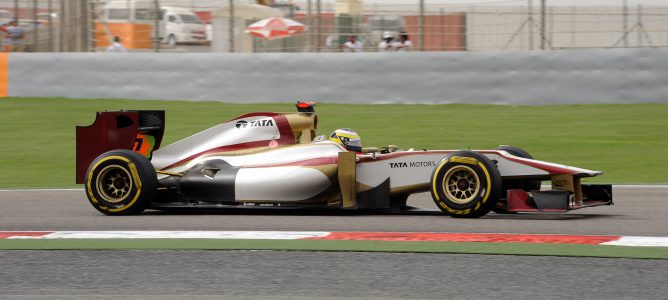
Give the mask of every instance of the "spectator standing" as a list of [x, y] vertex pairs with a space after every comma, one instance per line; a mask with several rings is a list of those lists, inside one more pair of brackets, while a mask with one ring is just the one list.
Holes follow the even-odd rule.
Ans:
[[4, 43], [4, 38], [7, 34], [7, 23], [3, 23], [0, 23], [0, 34], [1, 34], [3, 38], [0, 38], [0, 50], [1, 52], [5, 52], [9, 50], [10, 49], [6, 49], [7, 46]]
[[9, 25], [6, 29], [6, 41], [9, 47], [8, 51], [14, 52], [23, 51], [23, 40], [25, 33], [24, 29], [18, 25], [17, 20], [12, 20]]
[[402, 31], [399, 36], [399, 40], [395, 46], [398, 49], [396, 50], [402, 52], [411, 51], [413, 47], [413, 44], [409, 37], [407, 33]]
[[395, 46], [396, 42], [393, 42], [394, 38], [391, 32], [387, 31], [386, 30], [383, 34], [382, 39], [378, 46], [379, 51], [382, 52], [392, 52], [396, 51], [396, 50]]
[[361, 41], [357, 40], [357, 37], [353, 35], [354, 36], [350, 36], [348, 41], [344, 43], [343, 47], [343, 51], [346, 52], [362, 52], [363, 50], [363, 44]]
[[126, 52], [126, 48], [121, 44], [121, 40], [119, 36], [114, 36], [112, 45], [109, 46], [106, 50], [106, 52]]

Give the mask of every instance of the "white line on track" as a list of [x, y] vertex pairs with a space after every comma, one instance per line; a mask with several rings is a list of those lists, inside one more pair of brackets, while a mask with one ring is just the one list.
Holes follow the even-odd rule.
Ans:
[[322, 237], [328, 236], [331, 232], [308, 231], [57, 231], [55, 232], [46, 232], [42, 235], [23, 235], [19, 232], [14, 236], [7, 237], [10, 239], [163, 239], [167, 238], [172, 239], [224, 239], [279, 240], [295, 240], [307, 238]]
[[613, 188], [619, 188], [644, 189], [650, 189], [654, 188], [659, 189], [664, 189], [668, 188], [668, 185], [613, 185]]
[[[668, 189], [668, 185], [636, 185], [628, 184], [630, 185], [622, 184], [613, 184], [613, 188], [632, 189], [650, 189], [654, 188], [659, 189]], [[543, 185], [542, 184], [541, 189], [551, 189], [551, 185]], [[598, 183], [594, 183], [592, 184], [596, 184]], [[603, 184], [605, 183], [600, 183]]]
[[631, 246], [638, 247], [668, 247], [668, 237], [654, 237], [632, 236], [622, 236], [619, 240], [608, 242], [601, 243], [601, 245]]
[[[321, 238], [327, 240], [330, 235], [337, 232], [313, 231], [52, 231], [0, 231], [0, 238], [9, 239], [236, 239], [259, 240], [297, 240], [313, 238]], [[610, 236], [608, 241], [599, 241], [599, 245], [639, 247], [668, 247], [668, 237], [628, 236]], [[382, 233], [368, 232], [369, 238], [361, 240], [382, 240]], [[545, 241], [539, 242], [542, 235], [538, 234], [527, 234], [520, 238], [539, 238], [537, 243], [550, 243]], [[501, 242], [508, 235], [514, 234], [487, 234], [497, 237]], [[424, 233], [395, 233], [406, 236], [419, 235]], [[443, 236], [441, 241], [453, 241]], [[587, 242], [569, 242], [579, 244], [587, 244]], [[331, 240], [338, 240], [341, 238], [334, 238]], [[457, 235], [466, 235], [465, 232]], [[471, 233], [472, 236], [480, 234]]]

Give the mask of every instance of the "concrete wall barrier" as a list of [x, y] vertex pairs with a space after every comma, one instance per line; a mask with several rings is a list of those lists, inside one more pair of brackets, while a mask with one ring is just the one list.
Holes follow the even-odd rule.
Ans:
[[598, 49], [592, 50], [505, 52], [321, 53], [278, 53], [256, 54], [224, 53], [19, 53], [0, 56], [0, 69], [5, 61], [9, 65], [0, 71], [0, 92], [6, 87], [5, 96], [154, 99], [239, 102], [292, 102], [298, 100], [314, 100], [331, 103], [476, 103], [541, 105], [546, 104], [668, 102], [668, 49]]

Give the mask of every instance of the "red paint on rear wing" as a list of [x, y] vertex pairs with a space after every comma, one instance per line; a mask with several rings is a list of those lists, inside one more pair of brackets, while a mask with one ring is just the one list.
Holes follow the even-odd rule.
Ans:
[[[144, 152], [149, 158], [151, 153], [159, 148], [164, 132], [164, 111], [116, 111], [114, 112], [97, 112], [95, 122], [88, 126], [76, 126], [76, 183], [80, 184], [84, 182], [85, 174], [90, 164], [94, 161], [96, 157], [103, 153], [111, 150], [120, 149], [135, 150], [134, 147], [138, 146], [136, 150]], [[146, 144], [138, 139], [138, 137], [149, 135], [154, 138], [154, 144], [152, 149], [145, 149]]]

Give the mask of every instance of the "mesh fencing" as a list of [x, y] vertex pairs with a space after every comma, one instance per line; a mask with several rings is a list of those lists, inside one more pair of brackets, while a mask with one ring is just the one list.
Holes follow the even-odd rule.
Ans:
[[[355, 36], [365, 52], [383, 51], [379, 47], [385, 35], [393, 37], [390, 50], [396, 50], [400, 36], [404, 32], [412, 44], [411, 51], [482, 51], [646, 47], [668, 47], [668, 6], [541, 6], [539, 0], [503, 1], [481, 0], [473, 4], [450, 4], [425, 1], [384, 1], [370, 2], [355, 0], [326, 1], [314, 0], [290, 1], [194, 0], [0, 0], [0, 22], [6, 24], [15, 18], [26, 33], [21, 39], [20, 51], [45, 52], [106, 51], [116, 35], [128, 52], [341, 52], [351, 36]], [[246, 27], [268, 17], [288, 18], [304, 25], [304, 30], [282, 38], [263, 38], [248, 34]], [[5, 52], [9, 40], [5, 37]]]

